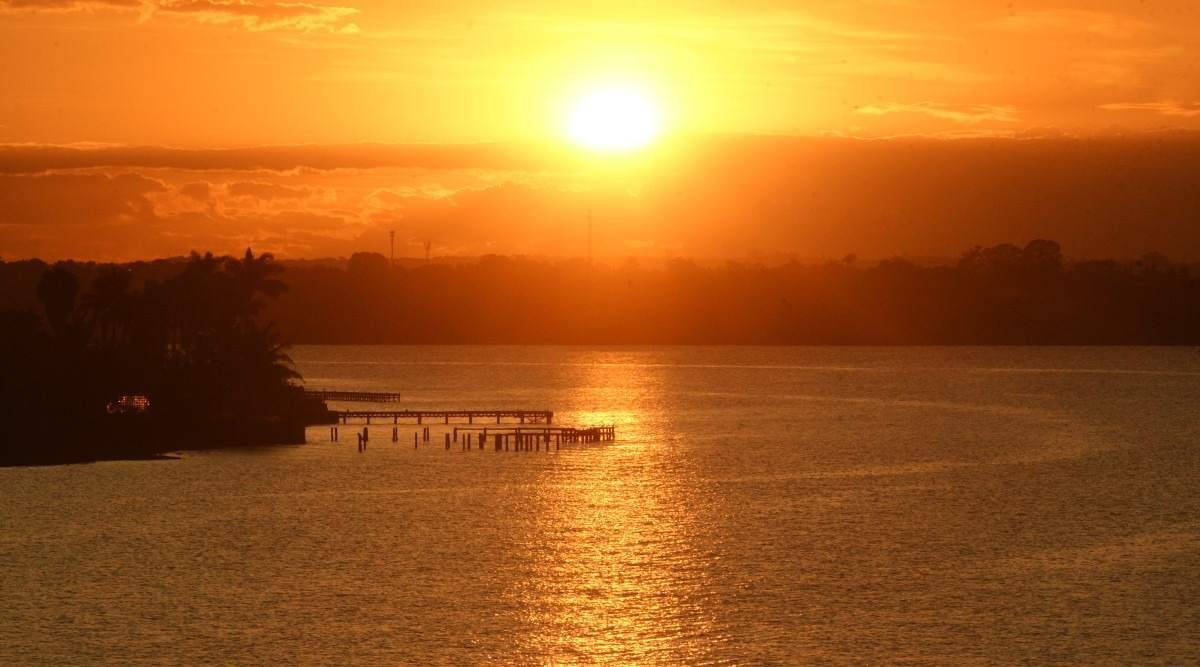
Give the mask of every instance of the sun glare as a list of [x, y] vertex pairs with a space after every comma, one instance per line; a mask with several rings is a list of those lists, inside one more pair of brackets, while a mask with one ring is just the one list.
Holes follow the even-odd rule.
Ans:
[[645, 147], [657, 138], [662, 130], [662, 114], [658, 105], [646, 94], [634, 87], [622, 86], [610, 86], [591, 90], [578, 99], [570, 109], [566, 127], [567, 136], [577, 145], [591, 150], [605, 152], [627, 152]]

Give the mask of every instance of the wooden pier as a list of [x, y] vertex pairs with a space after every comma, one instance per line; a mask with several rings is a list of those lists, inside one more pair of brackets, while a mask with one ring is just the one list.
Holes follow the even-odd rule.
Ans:
[[[615, 426], [608, 425], [585, 427], [553, 426], [554, 413], [549, 410], [413, 410], [362, 409], [326, 411], [330, 421], [330, 441], [337, 442], [339, 438], [339, 425], [363, 424], [361, 433], [356, 432], [360, 454], [367, 450], [371, 423], [392, 425], [391, 442], [398, 443], [400, 439], [400, 423], [420, 424], [440, 422], [448, 427], [443, 429], [444, 447], [449, 452], [453, 440], [464, 452], [489, 446], [498, 451], [545, 451], [558, 450], [562, 444], [616, 441]], [[321, 390], [305, 390], [308, 397], [322, 401], [358, 403], [394, 403], [402, 400], [400, 393]], [[431, 428], [424, 426], [412, 435], [414, 449], [431, 442]]]
[[[443, 431], [444, 445], [447, 451], [451, 449], [451, 441], [458, 443], [463, 451], [471, 451], [476, 444], [480, 451], [490, 444], [497, 452], [510, 450], [510, 443], [513, 451], [540, 451], [544, 445], [545, 451], [551, 451], [551, 444], [556, 451], [562, 444], [579, 443], [612, 442], [616, 439], [615, 426], [609, 425], [586, 427], [526, 426], [509, 425], [505, 426], [456, 426], [448, 431]], [[414, 449], [418, 449], [421, 442], [431, 443], [431, 429], [427, 426], [412, 434]], [[369, 440], [370, 426], [363, 426], [362, 432], [355, 432], [360, 453], [365, 451]], [[339, 426], [330, 426], [330, 441], [337, 442], [339, 438]], [[398, 444], [400, 438], [399, 427], [392, 426], [391, 441]]]
[[416, 424], [439, 420], [444, 424], [450, 424], [452, 420], [473, 424], [478, 420], [491, 420], [500, 425], [505, 419], [514, 420], [521, 424], [551, 424], [553, 420], [553, 412], [548, 410], [371, 410], [346, 410], [336, 412], [340, 424], [347, 424], [354, 420], [365, 420], [365, 424], [371, 424], [373, 419], [380, 420], [391, 420], [391, 424], [399, 424], [403, 420], [415, 420]]
[[387, 403], [394, 403], [403, 400], [401, 394], [393, 392], [338, 391], [332, 390], [305, 390], [305, 394], [310, 398], [325, 401], [348, 402]]
[[544, 438], [548, 442], [552, 438], [557, 438], [564, 442], [606, 442], [615, 440], [615, 426], [606, 425], [590, 427], [572, 427], [552, 426], [525, 428], [513, 426], [462, 426], [454, 427], [452, 435], [455, 442], [459, 441], [461, 433], [478, 433], [483, 437], [491, 436], [512, 437], [519, 441], [528, 436]]

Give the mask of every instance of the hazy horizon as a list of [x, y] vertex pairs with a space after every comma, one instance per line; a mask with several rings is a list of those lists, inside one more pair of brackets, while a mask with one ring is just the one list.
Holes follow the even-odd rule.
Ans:
[[1180, 261], [1200, 260], [1200, 191], [1192, 175], [1200, 171], [1200, 132], [1179, 131], [1099, 137], [853, 139], [842, 137], [729, 136], [667, 141], [638, 155], [589, 158], [565, 148], [537, 144], [265, 146], [237, 149], [171, 149], [156, 147], [0, 146], [0, 257], [121, 261], [187, 254], [191, 250], [237, 253], [250, 246], [286, 259], [344, 257], [363, 250], [389, 254], [388, 232], [395, 231], [397, 256], [424, 256], [424, 240], [438, 256], [522, 255], [556, 257], [587, 256], [589, 212], [595, 258], [655, 257], [738, 258], [766, 254], [812, 258], [955, 257], [968, 247], [1035, 238], [1054, 238], [1074, 258], [1132, 258], [1158, 250]]

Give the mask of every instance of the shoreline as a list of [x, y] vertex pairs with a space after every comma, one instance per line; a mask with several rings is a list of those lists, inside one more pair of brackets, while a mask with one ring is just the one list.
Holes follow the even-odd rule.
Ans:
[[132, 461], [156, 461], [179, 460], [184, 458], [173, 453], [187, 450], [172, 450], [172, 453], [149, 454], [139, 455], [135, 454], [77, 458], [70, 457], [64, 458], [59, 457], [26, 461], [0, 461], [0, 469], [17, 468], [48, 467], [66, 465], [84, 465], [107, 462]]

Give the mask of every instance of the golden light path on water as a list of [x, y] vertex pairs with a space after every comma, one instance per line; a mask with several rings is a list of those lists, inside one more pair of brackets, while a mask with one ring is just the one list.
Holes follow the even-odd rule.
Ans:
[[[663, 456], [662, 369], [609, 364], [615, 356], [602, 354], [583, 366], [578, 390], [562, 398], [566, 404], [580, 407], [561, 416], [582, 426], [615, 425], [621, 438], [616, 445], [591, 451], [581, 465], [559, 466], [537, 492], [535, 505], [555, 510], [538, 512], [533, 534], [555, 574], [533, 579], [529, 599], [547, 601], [537, 618], [528, 619], [535, 627], [555, 627], [556, 633], [539, 636], [533, 652], [556, 661], [573, 662], [588, 656], [635, 662], [656, 655], [699, 656], [696, 637], [713, 636], [709, 620], [718, 613], [706, 591], [714, 589], [696, 552], [696, 517], [683, 497], [676, 493], [676, 482]], [[632, 406], [636, 409], [603, 409], [598, 406]]]
[[704, 608], [704, 591], [712, 589], [694, 551], [697, 532], [685, 499], [676, 493], [676, 482], [659, 459], [661, 435], [652, 431], [664, 423], [661, 414], [647, 414], [661, 403], [659, 369], [630, 366], [592, 366], [585, 370], [582, 385], [593, 388], [585, 399], [600, 405], [641, 405], [641, 410], [585, 410], [575, 416], [582, 425], [616, 424], [624, 445], [610, 447], [589, 458], [589, 466], [571, 469], [570, 479], [549, 490], [567, 510], [564, 516], [566, 539], [559, 543], [557, 554], [563, 577], [548, 593], [558, 600], [565, 623], [558, 639], [570, 649], [561, 659], [583, 656], [607, 655], [632, 660], [655, 654], [695, 656], [689, 637], [709, 635], [707, 620], [717, 611]]

